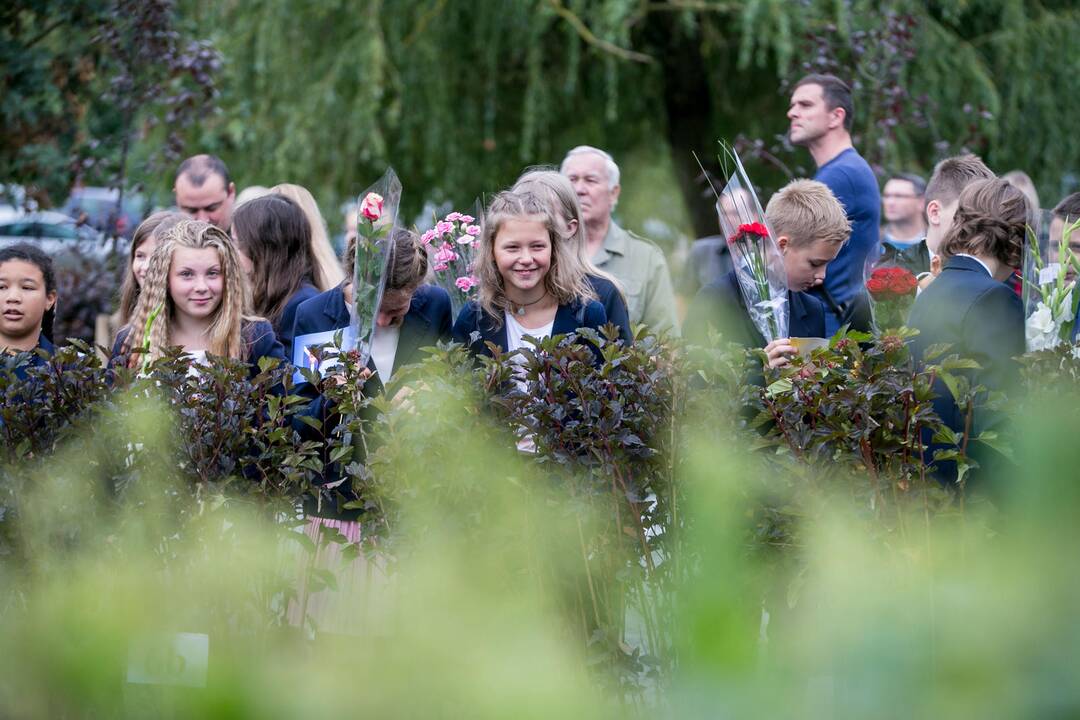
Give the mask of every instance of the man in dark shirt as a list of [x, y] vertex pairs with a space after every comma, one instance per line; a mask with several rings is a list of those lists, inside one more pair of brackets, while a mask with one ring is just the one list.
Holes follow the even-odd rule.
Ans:
[[795, 85], [788, 114], [790, 124], [789, 135], [792, 143], [806, 147], [810, 152], [818, 169], [814, 179], [825, 184], [842, 204], [852, 227], [851, 237], [828, 267], [824, 284], [812, 291], [823, 301], [826, 311], [826, 333], [832, 335], [843, 323], [850, 323], [854, 329], [870, 330], [869, 304], [864, 287], [866, 262], [877, 255], [880, 221], [880, 196], [876, 179], [868, 164], [853, 147], [851, 137], [853, 102], [850, 87], [836, 76], [812, 74], [803, 78]]

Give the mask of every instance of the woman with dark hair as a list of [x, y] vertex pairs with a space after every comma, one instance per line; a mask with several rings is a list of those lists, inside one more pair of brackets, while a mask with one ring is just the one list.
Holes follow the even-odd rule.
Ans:
[[311, 247], [311, 226], [302, 209], [292, 200], [282, 195], [270, 194], [247, 202], [236, 208], [233, 218], [232, 232], [242, 265], [250, 281], [252, 313], [270, 321], [288, 357], [292, 357], [293, 326], [298, 305], [319, 293], [315, 285], [315, 261]]
[[[450, 338], [452, 319], [450, 300], [446, 291], [431, 285], [422, 284], [428, 270], [428, 255], [414, 232], [398, 229], [393, 238], [394, 244], [384, 292], [376, 318], [376, 327], [373, 335], [370, 368], [375, 374], [365, 387], [365, 394], [378, 393], [397, 368], [421, 360], [419, 349]], [[341, 329], [349, 326], [352, 303], [352, 282], [351, 277], [338, 286], [305, 301], [296, 313], [293, 337]], [[346, 267], [352, 267], [355, 240], [346, 249]]]

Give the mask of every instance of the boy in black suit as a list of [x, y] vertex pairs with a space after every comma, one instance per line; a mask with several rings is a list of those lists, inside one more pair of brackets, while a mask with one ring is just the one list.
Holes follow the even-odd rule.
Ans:
[[825, 315], [821, 301], [806, 291], [823, 283], [828, 263], [835, 258], [851, 234], [851, 227], [843, 207], [824, 183], [810, 180], [795, 180], [770, 198], [765, 214], [783, 256], [788, 283], [789, 336], [767, 343], [751, 320], [734, 271], [701, 289], [690, 307], [684, 326], [684, 336], [699, 344], [707, 343], [709, 327], [719, 330], [726, 341], [765, 349], [771, 367], [785, 366], [798, 351], [790, 341], [790, 337], [825, 337]]
[[[975, 360], [980, 368], [966, 371], [972, 386], [981, 385], [989, 391], [1009, 391], [1018, 380], [1019, 368], [1014, 358], [1025, 352], [1025, 316], [1020, 298], [1004, 283], [1021, 263], [1026, 230], [1030, 215], [1024, 194], [1001, 178], [971, 182], [960, 195], [951, 228], [942, 241], [940, 252], [943, 262], [940, 274], [916, 299], [909, 317], [909, 325], [921, 332], [912, 342], [912, 355], [919, 361], [930, 346], [941, 343], [950, 344], [948, 353]], [[945, 423], [958, 434], [968, 426], [967, 408], [959, 406], [940, 379], [935, 385], [934, 408]], [[972, 436], [1000, 425], [1003, 418], [976, 406], [971, 419]], [[969, 451], [983, 466], [998, 459], [970, 444]], [[943, 479], [955, 479], [955, 468], [948, 464], [938, 468]], [[942, 446], [931, 447], [928, 455]]]

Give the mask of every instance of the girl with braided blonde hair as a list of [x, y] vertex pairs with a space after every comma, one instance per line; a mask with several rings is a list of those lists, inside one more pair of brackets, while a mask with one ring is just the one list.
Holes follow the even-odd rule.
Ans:
[[[113, 349], [114, 358], [131, 367], [160, 358], [167, 347], [180, 346], [197, 362], [211, 355], [246, 361], [257, 371], [258, 358], [268, 356], [284, 360], [284, 352], [268, 321], [243, 314], [248, 302], [248, 291], [236, 249], [226, 233], [210, 223], [194, 220], [183, 220], [162, 232], [147, 268], [141, 293], [130, 323], [120, 331]], [[147, 353], [132, 353], [134, 349], [144, 347]]]

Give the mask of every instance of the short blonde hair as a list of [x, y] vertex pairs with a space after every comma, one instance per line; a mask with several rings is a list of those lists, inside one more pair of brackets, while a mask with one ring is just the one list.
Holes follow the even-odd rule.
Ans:
[[806, 179], [791, 182], [771, 197], [765, 210], [766, 218], [777, 237], [786, 236], [793, 247], [804, 246], [819, 240], [843, 245], [851, 235], [851, 225], [842, 206], [827, 186], [820, 182]]

